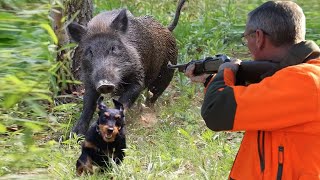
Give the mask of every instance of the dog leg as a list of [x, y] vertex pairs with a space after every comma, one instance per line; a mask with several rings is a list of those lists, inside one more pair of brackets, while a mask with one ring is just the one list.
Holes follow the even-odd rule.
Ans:
[[93, 170], [92, 159], [86, 154], [84, 153], [83, 152], [77, 161], [76, 166], [76, 174], [77, 176], [81, 176], [83, 172], [84, 173], [88, 173], [93, 174]]
[[118, 142], [115, 148], [114, 156], [113, 161], [114, 159], [115, 163], [119, 165], [123, 161], [125, 154], [124, 150], [126, 149], [126, 140], [124, 136], [123, 138], [119, 139], [121, 138], [117, 139]]

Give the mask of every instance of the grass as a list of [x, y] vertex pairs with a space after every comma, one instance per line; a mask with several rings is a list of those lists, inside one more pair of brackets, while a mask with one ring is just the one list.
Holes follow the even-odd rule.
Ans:
[[[75, 164], [80, 152], [80, 144], [77, 137], [62, 141], [59, 137], [66, 137], [72, 125], [79, 117], [81, 110], [81, 98], [69, 104], [63, 104], [58, 100], [65, 97], [56, 96], [58, 75], [56, 70], [63, 65], [56, 63], [54, 59], [56, 53], [54, 41], [55, 37], [51, 34], [50, 23], [47, 17], [50, 6], [47, 1], [25, 0], [5, 0], [0, 3], [0, 56], [1, 61], [0, 68], [0, 174], [4, 179], [28, 177], [32, 179], [75, 179]], [[91, 176], [84, 176], [79, 179], [135, 179], [226, 179], [241, 141], [242, 132], [212, 132], [205, 125], [200, 115], [200, 109], [203, 96], [203, 86], [193, 84], [182, 74], [177, 71], [170, 85], [155, 105], [155, 111], [140, 112], [139, 105], [145, 97], [141, 96], [135, 107], [127, 113], [127, 143], [128, 147], [124, 163], [105, 174], [95, 174]], [[184, 8], [174, 34], [177, 40], [179, 51], [178, 63], [182, 63], [219, 53], [223, 53], [240, 58], [249, 59], [246, 49], [240, 45], [240, 36], [244, 27], [246, 13], [258, 6], [262, 1], [242, 1], [230, 0], [221, 2], [217, 1], [203, 0], [201, 1], [188, 1]], [[95, 0], [95, 13], [116, 8], [125, 7], [132, 11], [136, 15], [151, 15], [164, 25], [168, 25], [171, 21], [176, 7], [176, 1], [170, 0], [159, 1], [151, 0], [106, 1]], [[315, 1], [307, 3], [298, 1], [304, 9], [307, 16], [307, 39], [315, 40], [320, 45], [319, 38], [320, 33], [318, 5]], [[149, 125], [143, 121], [151, 121]]]

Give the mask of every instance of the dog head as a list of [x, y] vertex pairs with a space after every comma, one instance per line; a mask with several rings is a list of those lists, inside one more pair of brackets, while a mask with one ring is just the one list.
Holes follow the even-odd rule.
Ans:
[[123, 128], [125, 123], [124, 109], [122, 104], [118, 101], [113, 99], [113, 101], [115, 108], [113, 109], [109, 108], [104, 104], [103, 103], [103, 98], [102, 96], [98, 99], [97, 106], [98, 104], [99, 114], [99, 118], [97, 122], [97, 131], [105, 142], [114, 142], [117, 135], [121, 135], [125, 132], [123, 132]]

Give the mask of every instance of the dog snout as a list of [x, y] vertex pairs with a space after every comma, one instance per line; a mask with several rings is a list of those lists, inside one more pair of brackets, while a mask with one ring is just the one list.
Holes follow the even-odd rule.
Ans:
[[114, 129], [113, 127], [109, 127], [107, 130], [108, 135], [109, 134], [113, 133]]

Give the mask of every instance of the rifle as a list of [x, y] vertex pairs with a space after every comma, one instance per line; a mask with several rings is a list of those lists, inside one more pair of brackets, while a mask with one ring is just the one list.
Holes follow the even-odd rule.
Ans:
[[[269, 72], [273, 70], [278, 68], [279, 64], [271, 61], [266, 60], [250, 61], [246, 60], [248, 61], [242, 61], [239, 67], [238, 71], [236, 75], [236, 85], [244, 85], [248, 83], [257, 83], [261, 81], [265, 76], [264, 75]], [[195, 64], [195, 69], [193, 73], [194, 75], [198, 75], [206, 73], [206, 74], [210, 74], [217, 73], [220, 65], [226, 62], [230, 62], [230, 58], [228, 56], [221, 54], [220, 54], [213, 56], [198, 60], [193, 60], [187, 63], [183, 64], [176, 65], [168, 64], [168, 68], [171, 69], [178, 69], [179, 72], [185, 72], [186, 68], [191, 64]]]

